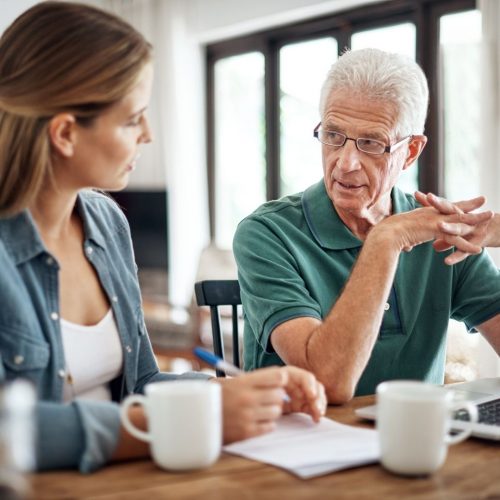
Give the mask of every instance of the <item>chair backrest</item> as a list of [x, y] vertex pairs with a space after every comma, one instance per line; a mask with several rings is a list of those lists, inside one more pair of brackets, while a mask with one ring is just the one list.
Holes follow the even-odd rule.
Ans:
[[[219, 306], [226, 305], [232, 306], [232, 320], [233, 362], [235, 366], [240, 367], [239, 350], [238, 313], [237, 306], [241, 304], [240, 289], [239, 284], [237, 280], [208, 280], [195, 283], [195, 295], [198, 306], [210, 306], [214, 354], [224, 359], [224, 347], [223, 336], [221, 328]], [[217, 377], [225, 377], [224, 371], [216, 370]]]

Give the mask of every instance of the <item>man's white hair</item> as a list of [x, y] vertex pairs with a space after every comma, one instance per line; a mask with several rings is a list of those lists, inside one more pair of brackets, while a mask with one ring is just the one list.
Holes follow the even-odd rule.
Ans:
[[395, 131], [399, 137], [423, 133], [428, 105], [428, 87], [426, 78], [421, 68], [411, 59], [400, 54], [390, 53], [376, 49], [363, 49], [352, 51], [347, 51], [333, 64], [322, 87], [320, 97], [320, 114], [323, 120], [328, 99], [332, 91], [343, 90], [351, 91], [368, 100], [374, 100], [385, 101], [394, 105], [397, 111]]

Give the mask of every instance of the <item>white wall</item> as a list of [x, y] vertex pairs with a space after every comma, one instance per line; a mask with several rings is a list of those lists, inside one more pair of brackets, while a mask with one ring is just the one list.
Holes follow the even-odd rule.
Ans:
[[188, 21], [188, 27], [192, 34], [200, 41], [219, 41], [223, 39], [261, 30], [265, 28], [281, 26], [285, 24], [295, 22], [345, 9], [376, 2], [381, 0], [233, 0], [186, 0]]
[[19, 14], [26, 10], [30, 7], [39, 2], [36, 0], [0, 0], [0, 34], [6, 29]]

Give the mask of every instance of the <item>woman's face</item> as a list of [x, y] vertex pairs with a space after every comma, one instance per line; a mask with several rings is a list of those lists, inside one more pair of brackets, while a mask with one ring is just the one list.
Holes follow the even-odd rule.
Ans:
[[151, 142], [152, 138], [145, 112], [150, 100], [153, 77], [152, 63], [144, 67], [138, 83], [123, 99], [100, 115], [89, 127], [76, 124], [74, 150], [73, 154], [65, 161], [63, 167], [54, 169], [59, 187], [65, 186], [70, 189], [95, 188], [112, 191], [123, 189], [128, 183], [130, 173], [134, 170], [141, 144]]

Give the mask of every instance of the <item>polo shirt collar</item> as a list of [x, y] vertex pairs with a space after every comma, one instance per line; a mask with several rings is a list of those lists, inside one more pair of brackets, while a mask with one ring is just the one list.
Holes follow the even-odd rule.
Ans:
[[[18, 214], [7, 218], [0, 219], [0, 238], [5, 248], [17, 266], [30, 260], [43, 253], [48, 253], [29, 210], [27, 208]], [[88, 200], [79, 193], [77, 201], [77, 207], [83, 221], [85, 238], [92, 241], [101, 247], [105, 247], [105, 240], [101, 231], [89, 214], [88, 205]]]
[[[302, 205], [305, 218], [311, 232], [319, 245], [327, 249], [336, 250], [341, 250], [361, 247], [363, 242], [355, 236], [340, 218], [333, 204], [327, 194], [323, 179], [304, 191], [302, 198]], [[405, 194], [397, 188], [394, 188], [391, 194], [393, 209], [393, 213], [405, 212], [416, 208], [416, 203], [412, 204]]]

